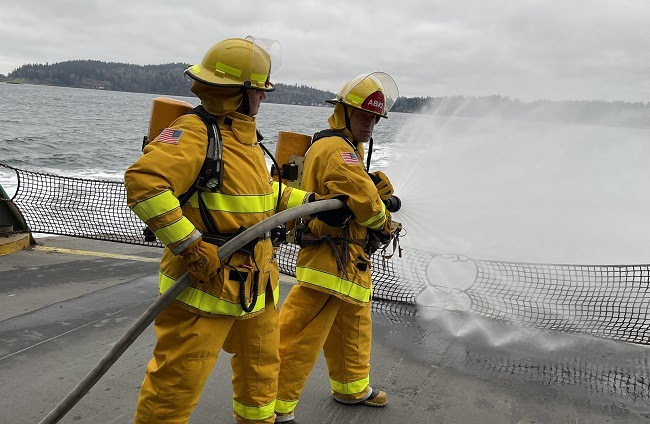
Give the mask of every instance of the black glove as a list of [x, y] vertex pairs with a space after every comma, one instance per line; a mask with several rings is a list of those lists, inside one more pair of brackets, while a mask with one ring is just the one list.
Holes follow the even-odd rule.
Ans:
[[391, 234], [385, 231], [381, 230], [368, 230], [368, 242], [367, 246], [369, 255], [371, 255], [378, 250], [382, 248], [390, 242], [391, 238]]
[[399, 238], [402, 231], [402, 224], [391, 219], [389, 213], [387, 213], [388, 217], [390, 220], [390, 231], [386, 231], [385, 229], [379, 230], [368, 230], [368, 242], [367, 246], [369, 255], [371, 255], [379, 249], [384, 249], [393, 239], [397, 240], [399, 255], [401, 258], [401, 247], [399, 247]]
[[[351, 219], [352, 215], [351, 211], [345, 206], [344, 207], [337, 209], [322, 211], [315, 214], [316, 218], [320, 220], [330, 227], [342, 227]], [[314, 192], [310, 196], [309, 201], [311, 202], [326, 199], [316, 195]], [[344, 202], [348, 196], [340, 195], [341, 196], [328, 197], [331, 198], [338, 199]]]

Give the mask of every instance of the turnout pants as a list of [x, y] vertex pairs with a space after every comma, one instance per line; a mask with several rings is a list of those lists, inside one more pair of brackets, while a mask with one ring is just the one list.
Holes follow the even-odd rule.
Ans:
[[274, 306], [271, 290], [267, 290], [265, 309], [260, 315], [247, 319], [236, 319], [232, 317], [211, 317], [198, 315], [175, 304], [169, 306], [155, 319], [155, 329], [158, 341], [154, 349], [154, 357], [148, 364], [138, 400], [134, 423], [139, 424], [149, 423], [184, 424], [188, 422], [191, 413], [197, 404], [203, 387], [216, 362], [221, 349], [233, 354], [231, 361], [233, 376], [233, 405], [235, 418], [238, 423], [273, 423], [279, 364], [278, 345], [279, 341], [278, 312]]
[[287, 414], [294, 410], [307, 379], [322, 348], [327, 363], [332, 391], [337, 398], [349, 400], [353, 403], [365, 399], [369, 391], [370, 356], [372, 332], [370, 302], [362, 306], [347, 302], [335, 296], [301, 285], [297, 285], [292, 288], [281, 309], [280, 316], [280, 353], [281, 361], [278, 392], [275, 408], [276, 413]]

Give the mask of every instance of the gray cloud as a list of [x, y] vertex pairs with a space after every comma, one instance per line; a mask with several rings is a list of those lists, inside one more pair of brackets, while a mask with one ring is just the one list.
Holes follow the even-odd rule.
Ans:
[[88, 59], [145, 64], [176, 62], [196, 63], [214, 42], [227, 37], [253, 35], [279, 39], [283, 48], [283, 65], [275, 76], [275, 81], [304, 84], [335, 91], [348, 79], [359, 73], [378, 70], [390, 73], [397, 80], [402, 95], [413, 96], [477, 95], [498, 94], [527, 99], [595, 99], [641, 101], [650, 101], [650, 32], [646, 30], [650, 17], [650, 3], [646, 0], [575, 0], [570, 2], [525, 0], [390, 1], [356, 2], [343, 1], [223, 2], [195, 7], [175, 1], [136, 1], [108, 0], [91, 2], [31, 0], [3, 6], [0, 18], [0, 73], [7, 73], [25, 63], [55, 62], [73, 59]]

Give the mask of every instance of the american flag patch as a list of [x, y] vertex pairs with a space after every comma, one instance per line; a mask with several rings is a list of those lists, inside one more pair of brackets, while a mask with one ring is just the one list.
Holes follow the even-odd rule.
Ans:
[[158, 137], [158, 141], [161, 142], [171, 144], [177, 144], [179, 140], [183, 133], [183, 130], [176, 130], [167, 128], [162, 131]]
[[350, 152], [342, 152], [341, 155], [342, 158], [345, 163], [351, 165], [360, 163], [357, 157], [354, 153]]

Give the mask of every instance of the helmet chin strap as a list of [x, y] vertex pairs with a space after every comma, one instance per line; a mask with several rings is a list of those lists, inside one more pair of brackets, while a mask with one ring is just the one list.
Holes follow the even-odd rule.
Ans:
[[[372, 153], [373, 147], [373, 139], [371, 136], [369, 142], [369, 147], [368, 151], [367, 158], [366, 172], [369, 172]], [[346, 104], [342, 103], [344, 109], [344, 113], [346, 125], [346, 128], [352, 133], [351, 125], [349, 116], [348, 115], [348, 109]], [[357, 142], [357, 140], [354, 141]]]
[[372, 135], [369, 140], [369, 146], [367, 155], [367, 159], [366, 172], [369, 172], [373, 148], [373, 140]]
[[242, 102], [241, 106], [243, 114], [250, 116], [250, 103], [248, 95], [248, 91], [247, 88], [243, 87], [241, 88], [242, 96]]
[[342, 103], [344, 111], [344, 115], [346, 124], [346, 128], [352, 133], [352, 132], [349, 115], [348, 114], [348, 109], [346, 104], [344, 103]]

